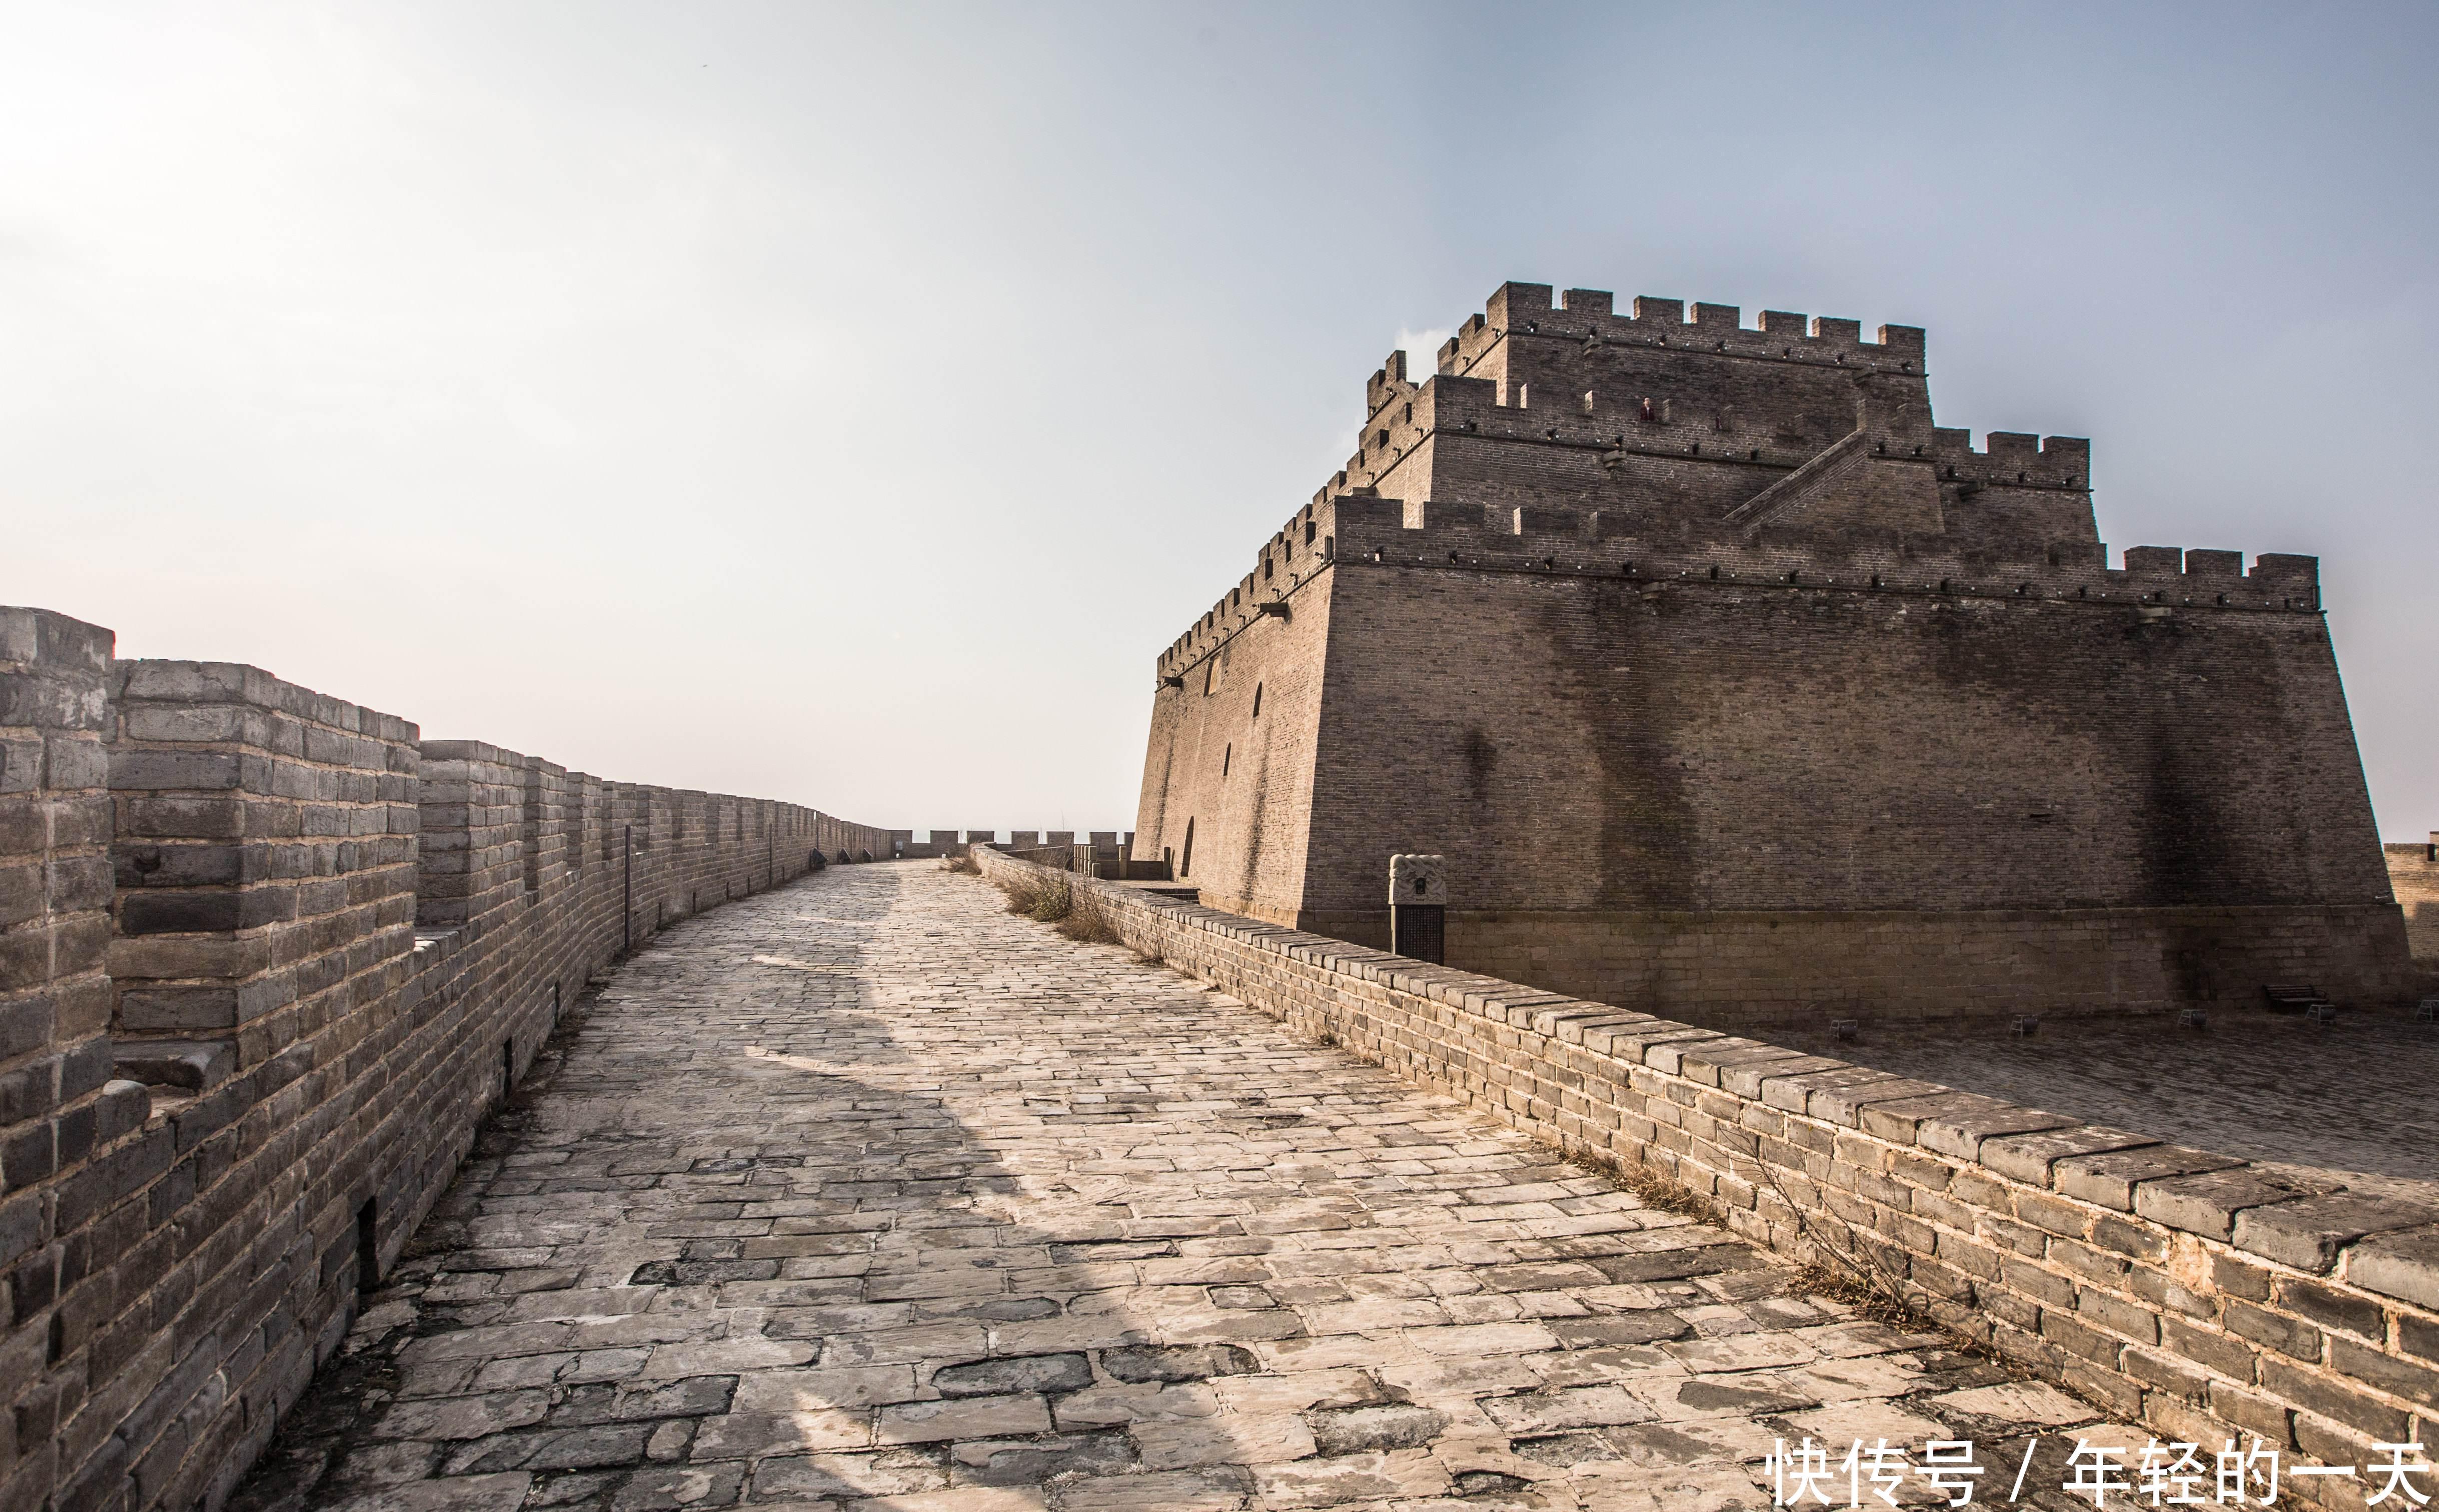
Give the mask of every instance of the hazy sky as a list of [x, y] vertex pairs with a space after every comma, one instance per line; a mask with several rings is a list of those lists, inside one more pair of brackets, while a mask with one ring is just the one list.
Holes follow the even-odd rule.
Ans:
[[1130, 828], [1158, 651], [1252, 564], [1255, 550], [1351, 450], [1364, 377], [1395, 344], [1429, 350], [1505, 278], [1924, 325], [1942, 424], [2090, 436], [2104, 540], [2317, 554], [2383, 833], [2412, 839], [2439, 825], [2439, 596], [2428, 443], [2439, 402], [2432, 162], [2439, 10], [2428, 5], [1771, 7], [454, 5], [0, 9], [0, 596], [116, 627], [122, 654], [245, 660], [322, 691], [609, 776], [791, 798], [875, 824]]

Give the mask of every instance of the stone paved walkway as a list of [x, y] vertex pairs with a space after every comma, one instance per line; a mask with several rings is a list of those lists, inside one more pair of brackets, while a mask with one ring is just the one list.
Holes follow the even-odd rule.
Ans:
[[[1658, 1210], [1509, 1131], [1115, 948], [1079, 946], [1004, 911], [989, 886], [924, 863], [839, 869], [680, 925], [621, 970], [502, 1118], [235, 1504], [240, 1510], [781, 1506], [799, 1512], [1275, 1508], [1711, 1508], [1768, 1506], [1771, 1442], [1976, 1438], [1998, 1503], [2035, 1427], [2050, 1432], [2023, 1497], [2060, 1508], [2057, 1428], [2094, 1414], [2051, 1390], [1791, 1292], [1788, 1273], [1719, 1231]], [[1910, 1476], [1896, 1494], [1907, 1504], [1947, 1500]]]

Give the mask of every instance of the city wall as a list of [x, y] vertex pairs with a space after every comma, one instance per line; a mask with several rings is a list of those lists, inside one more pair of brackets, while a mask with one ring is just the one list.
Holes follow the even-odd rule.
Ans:
[[217, 1505], [346, 1332], [361, 1291], [393, 1261], [502, 1098], [589, 977], [668, 923], [833, 863], [890, 855], [890, 833], [789, 804], [602, 780], [478, 741], [422, 741], [415, 725], [229, 664], [113, 660], [110, 631], [34, 609], [0, 608], [0, 1507], [101, 1512]]
[[[1570, 1153], [1651, 1171], [1690, 1188], [1736, 1232], [1790, 1257], [1860, 1267], [1903, 1291], [1936, 1319], [2127, 1420], [2214, 1451], [2230, 1437], [2330, 1465], [2370, 1465], [2375, 1442], [2432, 1441], [2439, 1425], [2439, 1212], [2285, 1180], [2239, 1161], [1788, 1049], [1393, 955], [1100, 881], [1076, 880], [1128, 946], [1206, 981], [1294, 1027], [1470, 1103]], [[2352, 1508], [2372, 1489], [2359, 1481], [2288, 1478], [2281, 1494]], [[987, 880], [1041, 874], [1024, 861], [985, 849], [974, 853]]]

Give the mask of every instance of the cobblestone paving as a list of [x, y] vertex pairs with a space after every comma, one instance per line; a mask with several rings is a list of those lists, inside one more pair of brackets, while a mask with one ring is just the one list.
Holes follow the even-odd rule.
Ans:
[[[1790, 1290], [1789, 1274], [1720, 1231], [1656, 1209], [1484, 1118], [1328, 1048], [1295, 1041], [1255, 1012], [1117, 948], [1078, 946], [1001, 910], [994, 890], [925, 863], [839, 869], [680, 925], [618, 973], [503, 1116], [236, 1503], [240, 1511], [779, 1506], [797, 1512], [1287, 1508], [1715, 1508], [1769, 1506], [1773, 1439], [1919, 1449], [1930, 1438], [1977, 1439], [1986, 1502], [2001, 1500], [2036, 1429], [2045, 1433], [2022, 1500], [2062, 1508], [2063, 1426], [2101, 1442], [2144, 1442], [2046, 1387]], [[1891, 1494], [1910, 1505], [1948, 1500], [1911, 1474]], [[1828, 1500], [1847, 1504], [1848, 1476], [1833, 1469]]]
[[2433, 1155], [2439, 1137], [2439, 1025], [2412, 1023], [2403, 1014], [2347, 1013], [2326, 1028], [2265, 1010], [2214, 1013], [2205, 1031], [2181, 1026], [2165, 1016], [2123, 1023], [2051, 1018], [2033, 1038], [2016, 1038], [2004, 1024], [1867, 1027], [1860, 1043], [1835, 1044], [1827, 1033], [1763, 1031], [1761, 1036], [1794, 1047], [2239, 1157], [2379, 1195], [2439, 1204]]

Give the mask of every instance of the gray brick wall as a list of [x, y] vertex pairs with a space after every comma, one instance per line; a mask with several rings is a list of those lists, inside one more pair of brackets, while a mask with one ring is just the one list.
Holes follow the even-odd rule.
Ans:
[[0, 608], [0, 1505], [73, 1512], [210, 1506], [235, 1483], [351, 1322], [368, 1228], [374, 1267], [386, 1265], [447, 1184], [476, 1129], [591, 975], [665, 923], [850, 856], [887, 856], [890, 832], [783, 803], [608, 782], [477, 741], [421, 741], [414, 725], [228, 664], [112, 660], [110, 631], [39, 611]]

